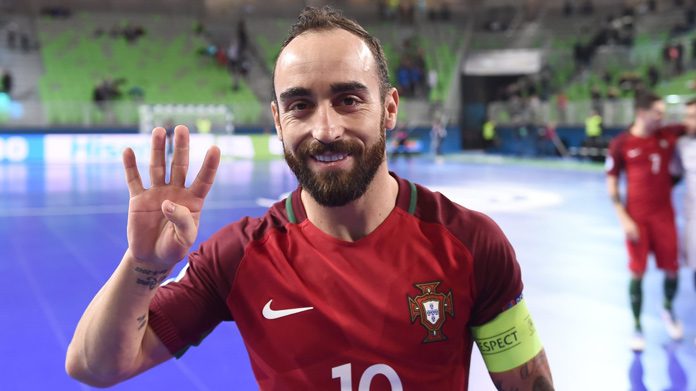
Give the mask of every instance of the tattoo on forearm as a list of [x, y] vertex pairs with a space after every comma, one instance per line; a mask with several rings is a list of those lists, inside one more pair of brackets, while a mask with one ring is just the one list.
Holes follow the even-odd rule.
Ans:
[[136, 319], [139, 323], [138, 329], [136, 330], [140, 331], [147, 323], [147, 315], [145, 314], [140, 317]]
[[[136, 282], [138, 284], [148, 286], [150, 290], [155, 289], [166, 277], [169, 271], [168, 269], [157, 271], [149, 270], [136, 267], [134, 271], [150, 276], [144, 279], [138, 278]], [[159, 278], [156, 276], [160, 276]]]
[[546, 356], [543, 350], [538, 354], [531, 360], [520, 367], [520, 375], [522, 379], [527, 378], [535, 374], [535, 369], [540, 366], [546, 364], [547, 360]]
[[554, 391], [553, 385], [551, 383], [546, 377], [542, 376], [539, 376], [535, 381], [533, 385], [533, 391]]

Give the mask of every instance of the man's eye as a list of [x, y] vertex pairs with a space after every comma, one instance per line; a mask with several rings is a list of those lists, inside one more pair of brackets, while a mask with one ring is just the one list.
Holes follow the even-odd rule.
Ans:
[[290, 111], [299, 111], [307, 109], [308, 105], [307, 104], [302, 102], [298, 102], [291, 105], [289, 108]]
[[357, 99], [356, 99], [352, 97], [344, 97], [342, 103], [344, 104], [342, 105], [351, 106], [355, 105], [358, 103]]

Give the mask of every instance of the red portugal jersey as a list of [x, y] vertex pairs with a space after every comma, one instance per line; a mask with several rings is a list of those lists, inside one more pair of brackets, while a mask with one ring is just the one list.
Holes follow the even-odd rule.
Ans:
[[683, 133], [684, 129], [682, 125], [675, 125], [662, 128], [646, 138], [636, 137], [626, 131], [618, 135], [610, 142], [609, 153], [606, 162], [606, 171], [608, 175], [619, 176], [622, 170], [626, 172], [627, 192], [626, 203], [628, 212], [635, 220], [650, 216], [657, 212], [672, 210], [671, 196], [672, 182], [669, 169], [678, 137]]
[[172, 353], [178, 356], [188, 347], [196, 344], [222, 321], [236, 321], [247, 348], [253, 370], [261, 390], [466, 390], [473, 342], [470, 328], [491, 321], [520, 296], [523, 288], [520, 271], [513, 249], [499, 227], [488, 217], [455, 204], [442, 195], [397, 177], [399, 189], [396, 207], [375, 231], [355, 242], [342, 241], [323, 233], [307, 219], [298, 191], [293, 192], [289, 201], [277, 203], [261, 218], [245, 218], [223, 228], [191, 254], [186, 272], [179, 280], [160, 287], [150, 307], [150, 325]]

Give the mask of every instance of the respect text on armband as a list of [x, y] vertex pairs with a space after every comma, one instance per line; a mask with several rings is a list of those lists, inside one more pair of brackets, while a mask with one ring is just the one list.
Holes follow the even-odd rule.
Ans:
[[521, 344], [521, 342], [518, 338], [518, 331], [516, 327], [509, 329], [502, 333], [490, 337], [478, 339], [476, 342], [482, 355], [490, 355], [505, 352]]

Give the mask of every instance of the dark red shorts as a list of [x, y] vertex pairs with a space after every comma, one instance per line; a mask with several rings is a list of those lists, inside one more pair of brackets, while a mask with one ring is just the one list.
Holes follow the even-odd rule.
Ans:
[[638, 242], [626, 241], [629, 257], [629, 268], [632, 272], [640, 274], [645, 272], [647, 264], [647, 258], [650, 252], [654, 254], [658, 268], [667, 271], [677, 271], [679, 267], [678, 260], [678, 244], [677, 231], [674, 219], [674, 213], [671, 211], [666, 212], [654, 215], [646, 219], [636, 220], [638, 226], [640, 231], [640, 238]]

